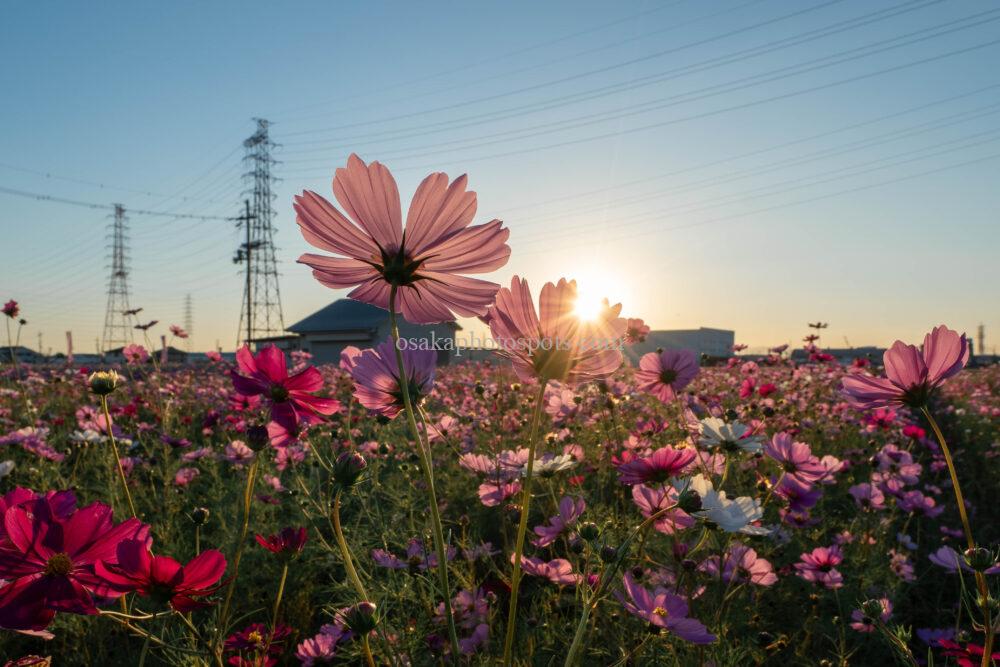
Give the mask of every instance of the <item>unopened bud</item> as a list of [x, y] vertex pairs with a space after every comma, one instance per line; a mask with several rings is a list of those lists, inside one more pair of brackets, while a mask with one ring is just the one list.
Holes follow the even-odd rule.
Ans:
[[358, 451], [349, 451], [341, 454], [335, 460], [332, 473], [335, 483], [342, 488], [350, 488], [355, 484], [367, 467], [367, 463], [364, 457]]
[[588, 541], [592, 541], [598, 538], [600, 534], [600, 530], [596, 524], [588, 521], [581, 524], [578, 531], [581, 538]]
[[610, 545], [606, 545], [601, 548], [600, 553], [600, 557], [602, 561], [606, 563], [610, 563], [616, 560], [618, 556], [618, 549]]
[[882, 604], [879, 600], [870, 599], [863, 602], [861, 606], [861, 610], [865, 616], [871, 619], [877, 619], [883, 614], [884, 610]]
[[105, 396], [110, 394], [115, 391], [119, 380], [118, 374], [113, 370], [107, 371], [99, 371], [91, 374], [88, 379], [90, 391], [95, 394], [101, 396]]
[[343, 618], [346, 625], [358, 636], [365, 636], [374, 630], [377, 624], [376, 612], [376, 608], [375, 604], [368, 602], [361, 602], [349, 608], [343, 612]]
[[210, 512], [208, 508], [202, 507], [198, 507], [192, 510], [191, 517], [192, 521], [198, 526], [206, 524], [210, 516]]
[[974, 547], [964, 551], [964, 558], [969, 567], [976, 571], [981, 572], [992, 567], [996, 564], [996, 559], [993, 554], [987, 549], [983, 547]]
[[270, 437], [265, 426], [255, 425], [249, 427], [246, 432], [245, 443], [251, 449], [255, 452], [259, 452], [269, 444]]
[[689, 514], [699, 511], [702, 507], [702, 501], [698, 492], [690, 488], [686, 488], [680, 494], [677, 502], [679, 509]]

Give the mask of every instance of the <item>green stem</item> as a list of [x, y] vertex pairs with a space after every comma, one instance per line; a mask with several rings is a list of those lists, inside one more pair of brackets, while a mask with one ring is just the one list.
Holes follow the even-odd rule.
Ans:
[[515, 544], [511, 584], [511, 591], [504, 647], [503, 664], [508, 667], [512, 664], [513, 656], [512, 652], [516, 626], [518, 597], [522, 570], [522, 557], [531, 499], [531, 486], [538, 432], [544, 400], [544, 395], [547, 382], [543, 380], [540, 383], [536, 397], [532, 418], [529, 439], [527, 466], [523, 482], [519, 523]]
[[362, 642], [363, 651], [368, 667], [375, 667], [375, 663], [371, 652], [368, 635], [366, 634], [363, 638], [363, 644]]
[[438, 559], [437, 567], [452, 652], [452, 661], [457, 664], [460, 652], [451, 601], [451, 591], [448, 572], [448, 559], [434, 483], [432, 455], [429, 444], [425, 445], [416, 423], [415, 412], [409, 389], [409, 379], [406, 374], [402, 351], [399, 345], [399, 334], [395, 304], [397, 288], [394, 284], [390, 290], [389, 307], [391, 331], [398, 371], [398, 381], [410, 430], [421, 454], [421, 461], [429, 496], [434, 541]]
[[288, 564], [286, 561], [283, 566], [283, 567], [272, 615], [272, 633], [277, 626], [278, 614], [284, 590], [288, 572]]
[[132, 516], [137, 518], [137, 515], [130, 492], [114, 434], [106, 396], [101, 394], [101, 401], [107, 433], [112, 445], [113, 453], [118, 472]]
[[364, 586], [360, 579], [354, 566], [352, 557], [347, 543], [343, 533], [340, 518], [341, 491], [339, 489], [335, 495], [332, 513], [332, 518], [336, 540], [349, 578], [359, 596], [362, 601], [370, 601]]
[[[973, 535], [957, 473], [950, 450], [939, 426], [926, 406], [920, 408], [935, 434], [941, 447], [950, 475], [967, 543], [970, 550], [975, 549], [976, 545]], [[975, 577], [979, 594], [979, 604], [983, 613], [985, 638], [983, 658], [981, 663], [982, 667], [990, 667], [992, 660], [991, 656], [995, 633], [990, 607], [989, 590], [984, 575], [981, 571], [975, 570]]]

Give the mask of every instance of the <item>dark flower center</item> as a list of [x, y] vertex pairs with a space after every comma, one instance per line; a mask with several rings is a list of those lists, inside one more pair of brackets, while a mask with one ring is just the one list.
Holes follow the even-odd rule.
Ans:
[[410, 286], [422, 278], [416, 274], [422, 263], [422, 260], [415, 261], [408, 257], [402, 248], [394, 253], [390, 253], [385, 250], [381, 250], [382, 263], [381, 267], [376, 266], [386, 281], [395, 286]]
[[289, 391], [282, 385], [275, 384], [271, 386], [270, 391], [271, 399], [275, 402], [283, 402], [288, 400], [289, 396]]
[[672, 369], [664, 369], [660, 374], [660, 381], [665, 384], [670, 385], [677, 379], [678, 375], [676, 370]]
[[[424, 397], [422, 394], [421, 387], [414, 378], [409, 378], [407, 386], [410, 399], [413, 405], [418, 405], [422, 402]], [[401, 385], [397, 385], [397, 390], [390, 393], [394, 399], [395, 404], [401, 406], [405, 405], [402, 389]]]
[[921, 408], [927, 405], [932, 392], [933, 388], [927, 385], [927, 382], [922, 384], [912, 387], [903, 393], [902, 402], [909, 407], [916, 409]]
[[44, 573], [51, 576], [66, 576], [73, 570], [73, 564], [69, 556], [65, 552], [54, 554], [46, 563]]
[[785, 461], [782, 466], [785, 471], [789, 473], [793, 473], [797, 471], [797, 467], [794, 462], [790, 461]]
[[564, 380], [569, 374], [575, 364], [571, 349], [565, 349], [563, 345], [553, 341], [548, 349], [539, 348], [532, 353], [532, 366], [539, 378], [545, 380]]

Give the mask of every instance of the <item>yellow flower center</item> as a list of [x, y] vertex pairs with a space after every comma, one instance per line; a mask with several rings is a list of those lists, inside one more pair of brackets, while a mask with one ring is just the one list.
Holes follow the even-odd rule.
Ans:
[[260, 644], [263, 642], [263, 638], [262, 634], [258, 631], [252, 631], [248, 636], [248, 641], [253, 644]]
[[668, 612], [665, 608], [661, 606], [656, 606], [652, 611], [653, 614], [663, 617], [667, 616]]

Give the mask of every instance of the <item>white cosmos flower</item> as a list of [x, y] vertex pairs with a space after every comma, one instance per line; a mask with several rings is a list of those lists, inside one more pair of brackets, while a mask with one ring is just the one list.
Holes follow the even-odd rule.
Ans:
[[15, 467], [15, 462], [11, 460], [7, 460], [0, 463], [0, 479], [3, 479], [11, 473]]
[[691, 514], [713, 523], [726, 532], [737, 532], [749, 535], [766, 535], [770, 533], [770, 529], [749, 525], [763, 517], [763, 509], [757, 499], [747, 496], [729, 499], [724, 491], [715, 491], [711, 481], [702, 474], [674, 483], [679, 493], [687, 489], [695, 490], [701, 498], [702, 509]]
[[[541, 475], [548, 474], [552, 474], [573, 468], [576, 464], [574, 457], [568, 454], [563, 454], [559, 455], [546, 455], [539, 459], [535, 459], [533, 473]], [[527, 472], [527, 464], [521, 470], [521, 477], [526, 476]]]
[[92, 429], [74, 431], [68, 438], [74, 442], [92, 444], [103, 442], [106, 437], [101, 433]]
[[757, 436], [747, 436], [751, 429], [747, 426], [738, 422], [728, 423], [717, 417], [711, 417], [700, 420], [700, 434], [699, 443], [703, 446], [709, 448], [721, 447], [725, 450], [732, 451], [740, 450], [750, 453], [756, 453], [762, 451], [763, 445]]

